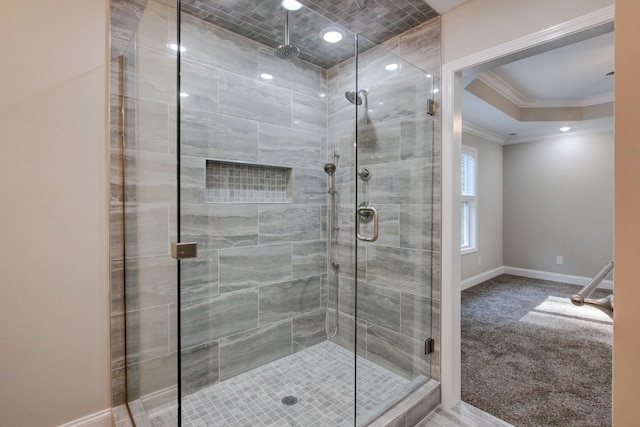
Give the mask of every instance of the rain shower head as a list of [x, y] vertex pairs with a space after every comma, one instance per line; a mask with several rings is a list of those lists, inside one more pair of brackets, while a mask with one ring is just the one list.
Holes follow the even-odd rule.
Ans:
[[364, 88], [357, 92], [353, 91], [349, 91], [345, 92], [345, 96], [350, 103], [357, 105], [362, 105], [363, 101], [363, 98], [366, 98], [369, 93], [369, 89], [368, 88]]
[[284, 44], [279, 46], [274, 50], [274, 54], [277, 58], [286, 60], [291, 59], [297, 58], [300, 54], [300, 50], [296, 47], [289, 44], [289, 31], [288, 14], [287, 10], [283, 10], [285, 20], [284, 21], [284, 29], [285, 37]]

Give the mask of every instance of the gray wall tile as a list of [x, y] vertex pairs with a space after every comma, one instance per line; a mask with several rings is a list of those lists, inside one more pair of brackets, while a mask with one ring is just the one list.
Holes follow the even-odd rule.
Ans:
[[327, 102], [326, 93], [322, 92], [325, 96], [321, 97], [318, 93], [313, 94], [310, 96], [293, 91], [292, 95], [293, 115], [293, 123], [292, 127], [297, 130], [316, 133], [317, 134], [326, 134], [327, 130]]
[[182, 53], [182, 58], [254, 78], [258, 76], [258, 48], [259, 44], [248, 39], [236, 35], [230, 32], [192, 17], [183, 13], [181, 32], [182, 38], [181, 42], [186, 50]]
[[[166, 50], [169, 43], [169, 22], [170, 12], [168, 8], [154, 1], [150, 1], [144, 10], [135, 32], [137, 36], [136, 39], [136, 45], [151, 48], [158, 50]], [[173, 12], [171, 17], [175, 20], [175, 12]]]
[[428, 360], [424, 354], [424, 341], [417, 341], [385, 328], [375, 325], [369, 324], [367, 330], [367, 358], [372, 361], [395, 372], [408, 378], [413, 378], [418, 375], [430, 375], [430, 368]]
[[176, 53], [165, 47], [163, 50], [159, 50], [138, 46], [136, 49], [136, 67], [135, 72], [137, 87], [136, 98], [144, 100], [153, 101], [166, 104], [171, 104], [176, 103], [177, 78]]
[[226, 72], [220, 70], [219, 79], [219, 113], [276, 125], [290, 127], [292, 122], [291, 91], [253, 79]]
[[163, 356], [169, 353], [169, 313], [168, 306], [161, 306], [126, 313], [126, 338], [127, 364], [133, 364], [142, 361]]
[[210, 112], [218, 112], [218, 69], [206, 65], [201, 63], [187, 60], [182, 60], [181, 64], [181, 71], [180, 92], [189, 96], [181, 95], [180, 102], [182, 108], [186, 108]]
[[400, 332], [404, 335], [423, 341], [430, 337], [437, 338], [432, 336], [432, 301], [430, 298], [420, 297], [412, 294], [402, 293], [401, 298], [401, 327]]
[[110, 354], [111, 360], [111, 369], [113, 370], [123, 368], [125, 365], [125, 318], [124, 314], [112, 314], [110, 318], [111, 336], [111, 350]]
[[441, 43], [441, 32], [440, 30], [441, 18], [437, 17], [412, 29], [399, 36], [399, 55], [404, 59], [412, 63], [437, 77], [440, 77], [441, 59], [440, 45]]
[[413, 205], [400, 205], [400, 215], [399, 228], [400, 246], [406, 248], [426, 250], [432, 250], [433, 228], [432, 213], [435, 207], [430, 204], [417, 204]]
[[262, 46], [260, 49], [259, 58], [259, 74], [265, 73], [273, 76], [269, 83], [293, 90], [310, 96], [317, 97], [321, 94], [326, 92], [327, 88], [326, 79], [326, 71], [320, 67], [298, 59], [284, 61], [276, 57], [273, 53], [273, 49]]
[[253, 328], [258, 327], [258, 289], [248, 289], [204, 299], [184, 302], [181, 311], [181, 318], [182, 346], [186, 348], [201, 344]]
[[400, 160], [400, 145], [401, 125], [401, 121], [387, 121], [389, 122], [376, 123], [358, 127], [358, 140], [357, 147], [358, 163], [362, 165], [377, 163], [391, 162]]
[[369, 283], [404, 291], [417, 295], [431, 297], [431, 253], [423, 251], [392, 248], [373, 245], [367, 248], [367, 279]]
[[316, 240], [320, 238], [321, 205], [264, 205], [260, 207], [259, 232], [259, 238], [260, 244], [309, 240]]
[[400, 145], [401, 143], [400, 153], [401, 159], [426, 158], [434, 156], [434, 118], [422, 116], [411, 116], [401, 119]]
[[177, 277], [177, 261], [168, 255], [155, 256], [128, 258], [125, 261], [126, 306], [128, 311], [145, 308], [169, 304], [176, 301]]
[[194, 241], [198, 243], [199, 250], [205, 250], [258, 245], [258, 205], [226, 204], [210, 204], [208, 205], [184, 205], [181, 210], [181, 236], [183, 241]]
[[225, 380], [293, 353], [292, 352], [291, 320], [287, 320], [220, 340], [220, 380]]
[[[357, 354], [366, 357], [367, 326], [365, 321], [357, 320], [352, 316], [338, 311], [337, 319], [338, 323], [337, 333], [335, 337], [331, 337], [335, 330], [336, 318], [334, 309], [328, 309], [327, 314], [328, 318], [327, 322], [330, 335], [329, 340], [352, 352], [357, 351]], [[356, 324], [357, 326], [357, 344], [356, 341]]]
[[182, 350], [181, 359], [181, 365], [182, 393], [187, 394], [194, 393], [219, 381], [219, 359], [218, 354], [219, 350], [218, 341], [214, 341]]
[[321, 150], [325, 138], [323, 134], [311, 133], [280, 127], [260, 124], [260, 134], [259, 161], [264, 164], [271, 165], [298, 167], [318, 168], [322, 167], [324, 156]]
[[327, 176], [320, 166], [316, 164], [316, 167], [309, 168], [295, 167], [293, 171], [293, 203], [298, 204], [323, 204], [327, 203], [327, 197], [328, 185]]
[[233, 290], [256, 286], [283, 282], [291, 279], [292, 275], [291, 270], [291, 244], [283, 244], [225, 250], [220, 252], [219, 259], [219, 266], [220, 292], [228, 292]]
[[183, 301], [212, 297], [219, 294], [218, 285], [218, 251], [214, 250], [203, 251], [199, 249], [197, 258], [181, 260], [181, 270], [180, 283], [181, 297]]
[[177, 385], [177, 353], [173, 353], [168, 355], [140, 362], [127, 367], [127, 398], [129, 402], [163, 389]]
[[254, 122], [237, 118], [185, 108], [182, 112], [181, 121], [181, 154], [186, 155], [213, 158], [221, 160], [235, 160], [245, 162], [256, 162], [258, 158], [258, 124]]
[[317, 241], [293, 243], [292, 248], [292, 274], [293, 278], [313, 276], [325, 274], [327, 270], [327, 242], [324, 240], [317, 240]]
[[143, 203], [147, 205], [156, 204], [164, 205], [175, 204], [177, 199], [176, 172], [177, 159], [175, 155], [154, 153], [137, 152], [125, 150], [125, 193], [127, 196], [127, 202], [132, 202]]
[[369, 284], [358, 279], [357, 288], [357, 318], [400, 332], [400, 292], [398, 291]]
[[259, 323], [263, 325], [303, 314], [320, 308], [320, 276], [316, 276], [268, 286], [262, 286], [259, 290]]
[[181, 204], [205, 204], [205, 168], [206, 160], [202, 158], [187, 156], [181, 156], [180, 173], [180, 198]]
[[125, 207], [125, 233], [126, 237], [125, 246], [125, 252], [128, 257], [132, 257], [169, 254], [169, 241], [167, 233], [169, 226], [169, 209], [164, 206], [142, 206], [129, 205]]
[[293, 318], [293, 351], [297, 352], [326, 340], [327, 338], [324, 325], [326, 312], [326, 308], [322, 308]]
[[410, 160], [399, 162], [369, 165], [369, 168], [376, 182], [370, 181], [369, 190], [369, 199], [371, 203], [384, 204], [420, 204], [431, 203], [435, 199], [433, 195], [433, 164], [438, 160], [432, 159]]

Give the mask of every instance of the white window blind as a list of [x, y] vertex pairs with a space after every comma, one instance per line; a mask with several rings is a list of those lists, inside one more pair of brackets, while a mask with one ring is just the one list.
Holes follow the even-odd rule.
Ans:
[[474, 147], [463, 146], [461, 158], [461, 250], [463, 254], [476, 251], [476, 218], [477, 196], [477, 178], [478, 174], [477, 165], [477, 151]]

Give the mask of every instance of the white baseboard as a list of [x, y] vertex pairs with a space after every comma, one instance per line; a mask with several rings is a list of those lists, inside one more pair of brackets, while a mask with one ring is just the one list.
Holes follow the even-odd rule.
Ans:
[[[520, 268], [514, 267], [502, 266], [461, 281], [461, 291], [472, 287], [498, 276], [502, 274], [508, 274], [523, 277], [567, 283], [584, 286], [592, 279], [590, 277], [586, 277], [534, 270]], [[598, 287], [602, 289], [613, 290], [613, 281], [604, 279]]]
[[[511, 274], [517, 276], [567, 283], [584, 286], [593, 278], [589, 277], [579, 276], [549, 272], [504, 266], [504, 274]], [[613, 290], [613, 281], [609, 280], [603, 280], [601, 284], [597, 287], [602, 289]]]
[[113, 427], [113, 418], [111, 408], [109, 408], [102, 411], [94, 413], [73, 421], [60, 425], [59, 427]]
[[502, 266], [482, 273], [472, 277], [461, 281], [461, 291], [462, 291], [477, 285], [485, 281], [489, 280], [502, 274], [504, 274], [504, 266]]

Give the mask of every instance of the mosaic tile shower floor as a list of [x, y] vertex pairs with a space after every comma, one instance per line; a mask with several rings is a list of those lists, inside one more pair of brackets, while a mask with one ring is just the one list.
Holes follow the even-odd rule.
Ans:
[[[324, 427], [353, 426], [354, 355], [347, 350], [330, 342], [326, 341], [317, 345], [207, 388], [183, 398], [183, 426], [196, 427], [210, 427], [217, 426], [232, 427], [277, 426]], [[358, 356], [358, 394], [357, 398], [358, 420], [378, 410], [388, 402], [404, 393], [412, 382]], [[153, 427], [173, 426], [177, 418], [176, 407], [166, 405], [147, 412]], [[296, 396], [299, 402], [292, 406], [283, 405], [282, 399], [287, 396]]]

